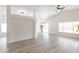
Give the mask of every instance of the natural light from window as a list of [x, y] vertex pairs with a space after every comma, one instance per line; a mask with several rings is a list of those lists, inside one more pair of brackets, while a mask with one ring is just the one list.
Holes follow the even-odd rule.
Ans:
[[72, 33], [78, 33], [79, 35], [79, 22], [63, 22], [59, 23], [59, 32], [63, 32]]

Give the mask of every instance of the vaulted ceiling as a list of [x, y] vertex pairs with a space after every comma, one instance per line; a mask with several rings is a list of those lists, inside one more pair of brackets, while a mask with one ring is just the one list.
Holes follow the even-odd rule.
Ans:
[[[41, 16], [44, 17], [49, 17], [57, 14], [61, 12], [56, 12], [57, 8], [56, 10], [57, 5], [12, 5], [10, 6], [15, 8], [13, 9], [18, 9], [19, 12], [19, 9], [22, 9], [28, 12], [28, 14], [29, 14], [33, 13], [38, 12], [38, 13], [40, 16], [41, 18]], [[79, 9], [79, 5], [65, 5], [64, 4], [65, 8], [63, 11], [67, 10], [78, 9]], [[4, 10], [5, 12], [5, 6], [0, 6], [0, 14], [4, 13], [5, 14]], [[3, 12], [2, 13], [2, 11], [3, 11]]]
[[[38, 12], [42, 15], [46, 15], [46, 17], [48, 17], [52, 15], [52, 16], [60, 12], [56, 12], [57, 8], [56, 10], [57, 5], [16, 5], [12, 7], [20, 8], [24, 9], [29, 12]], [[67, 10], [78, 9], [79, 9], [79, 5], [65, 5], [65, 9], [63, 11]]]

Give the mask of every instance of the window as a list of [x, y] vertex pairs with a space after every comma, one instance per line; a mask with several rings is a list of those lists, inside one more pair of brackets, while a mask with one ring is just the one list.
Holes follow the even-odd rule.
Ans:
[[7, 28], [6, 23], [0, 23], [0, 33], [5, 32], [7, 32], [6, 28], [6, 26]]
[[79, 22], [75, 22], [74, 25], [74, 32], [79, 32]]
[[1, 18], [0, 16], [0, 33], [7, 32], [7, 25], [6, 22], [7, 24], [6, 19], [6, 15], [4, 15], [0, 14]]
[[59, 23], [59, 32], [63, 32], [74, 33], [79, 33], [79, 22], [61, 22], [63, 23]]
[[0, 35], [5, 32], [7, 32], [7, 27], [6, 14], [6, 6], [2, 5], [0, 5]]

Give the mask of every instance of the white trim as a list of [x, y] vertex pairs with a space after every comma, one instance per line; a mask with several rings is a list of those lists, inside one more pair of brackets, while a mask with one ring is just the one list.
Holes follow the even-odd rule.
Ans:
[[14, 40], [10, 41], [7, 42], [8, 44], [20, 41], [31, 39], [35, 38], [33, 37], [27, 37], [23, 39], [16, 40], [12, 41]]
[[53, 34], [58, 36], [62, 36], [67, 37], [79, 39], [79, 34], [74, 34], [70, 33], [58, 32], [56, 33], [50, 33], [48, 34]]
[[4, 37], [8, 35], [5, 33], [0, 33], [0, 37]]

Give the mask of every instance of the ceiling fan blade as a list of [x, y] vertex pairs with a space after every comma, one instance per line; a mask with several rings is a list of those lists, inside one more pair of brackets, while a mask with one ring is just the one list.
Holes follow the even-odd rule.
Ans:
[[57, 7], [55, 8], [60, 9], [64, 9], [65, 7], [61, 5], [57, 5]]

